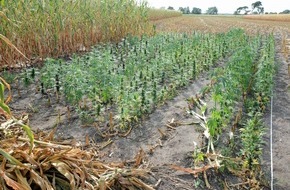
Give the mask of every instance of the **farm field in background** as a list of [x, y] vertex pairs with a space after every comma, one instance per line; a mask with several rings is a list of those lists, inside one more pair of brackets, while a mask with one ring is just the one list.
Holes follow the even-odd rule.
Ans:
[[177, 17], [182, 16], [182, 13], [177, 11], [168, 10], [152, 9], [153, 8], [149, 9], [148, 13], [149, 19], [150, 21], [154, 21], [164, 19], [173, 17]]
[[[0, 160], [2, 164], [0, 175], [4, 178], [0, 182], [1, 186], [25, 189], [44, 187], [66, 189], [84, 188], [89, 189], [177, 189], [181, 186], [188, 189], [202, 189], [209, 188], [238, 189], [243, 188], [266, 189], [270, 187], [268, 168], [263, 167], [262, 160], [265, 134], [264, 115], [268, 113], [268, 108], [273, 88], [277, 62], [289, 61], [289, 40], [290, 26], [286, 15], [245, 16], [186, 16], [174, 11], [148, 9], [145, 4], [137, 7], [132, 1], [90, 1], [79, 4], [80, 9], [76, 12], [74, 4], [62, 4], [57, 1], [33, 1], [18, 3], [10, 1], [0, 11], [4, 24], [0, 28], [0, 34], [10, 39], [9, 43], [0, 42], [1, 58], [0, 98], [1, 134]], [[10, 41], [30, 59], [41, 60], [47, 57], [39, 67], [31, 63], [21, 69], [13, 70], [13, 66], [26, 65], [26, 61], [15, 49], [11, 48]], [[27, 20], [20, 20], [24, 13]]]
[[[213, 33], [225, 32], [233, 28], [241, 28], [245, 30], [248, 34], [263, 33], [269, 33], [276, 32], [280, 34], [286, 34], [290, 29], [289, 22], [279, 22], [279, 19], [270, 21], [264, 20], [263, 17], [268, 18], [268, 15], [258, 16], [253, 15], [252, 18], [262, 18], [256, 20], [249, 19], [245, 19], [249, 16], [222, 16], [224, 15], [218, 16], [200, 16], [184, 15], [186, 16], [171, 18], [172, 19], [161, 20], [153, 22], [157, 27], [157, 32], [179, 32], [184, 33], [182, 32], [188, 33], [187, 32], [191, 33], [192, 30]], [[273, 15], [273, 18], [280, 18], [279, 16]]]
[[269, 15], [247, 15], [243, 16], [243, 18], [248, 19], [260, 20], [275, 21], [286, 22], [290, 22], [290, 15], [288, 14], [271, 14]]

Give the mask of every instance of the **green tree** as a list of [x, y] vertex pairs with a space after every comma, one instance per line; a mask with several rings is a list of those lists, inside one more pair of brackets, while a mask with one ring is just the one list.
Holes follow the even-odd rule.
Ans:
[[189, 7], [179, 7], [179, 9], [178, 10], [184, 14], [190, 14], [191, 13]]
[[209, 7], [207, 11], [206, 12], [207, 14], [214, 15], [218, 14], [218, 10], [217, 7]]
[[184, 13], [184, 8], [183, 7], [179, 7], [179, 9], [178, 10], [183, 13]]
[[202, 12], [203, 11], [199, 8], [195, 7], [194, 6], [191, 12], [193, 14], [201, 14]]
[[281, 12], [279, 13], [282, 14], [290, 14], [290, 10], [287, 9]]
[[258, 10], [259, 13], [262, 14], [264, 13], [264, 7], [259, 7]]
[[259, 14], [264, 13], [264, 7], [262, 7], [262, 2], [261, 1], [257, 1], [253, 3], [252, 3], [251, 7], [252, 5], [252, 11], [254, 14], [255, 10], [256, 8], [256, 12]]
[[166, 9], [170, 10], [174, 10], [175, 9], [171, 6], [170, 6]]
[[241, 14], [241, 13], [243, 10], [245, 15], [246, 14], [249, 12], [248, 7], [249, 6], [241, 6], [243, 7], [238, 7], [235, 13], [240, 14]]
[[261, 7], [262, 6], [262, 2], [261, 1], [257, 1], [253, 3], [252, 4], [252, 10], [253, 10], [258, 7]]
[[185, 7], [184, 10], [184, 14], [190, 14], [191, 13], [189, 7]]

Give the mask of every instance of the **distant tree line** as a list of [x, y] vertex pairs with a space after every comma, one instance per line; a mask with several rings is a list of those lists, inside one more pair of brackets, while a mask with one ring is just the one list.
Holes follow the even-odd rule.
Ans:
[[[179, 7], [179, 9], [178, 10], [184, 14], [202, 14], [202, 10], [200, 8], [194, 7], [191, 9], [188, 7]], [[209, 7], [207, 11], [206, 10], [206, 14], [209, 14], [213, 15], [218, 14], [218, 10], [217, 7]], [[171, 5], [170, 7], [169, 5], [168, 10], [174, 10], [174, 9]]]
[[[238, 7], [234, 13], [236, 15], [244, 14], [246, 15], [250, 13], [251, 14], [279, 14], [276, 12], [264, 12], [264, 8], [261, 1], [257, 1], [251, 4], [251, 10], [248, 6], [244, 6]], [[202, 10], [200, 8], [194, 7], [191, 9], [188, 7], [179, 7], [178, 10], [184, 14], [202, 14]], [[218, 11], [217, 7], [210, 7], [206, 10], [206, 14], [215, 15], [219, 14], [218, 13]], [[280, 14], [290, 14], [290, 10], [288, 9], [285, 10], [279, 13]], [[174, 7], [170, 6], [166, 9], [170, 10], [174, 10]]]
[[290, 14], [290, 10], [288, 9], [287, 9], [283, 11], [278, 13], [279, 12], [265, 12], [265, 14]]
[[[202, 12], [202, 10], [200, 8], [194, 7], [191, 9], [188, 7], [179, 7], [179, 8], [178, 10], [184, 14], [201, 14]], [[174, 10], [174, 8], [170, 6], [167, 8], [170, 10]]]
[[[257, 1], [251, 4], [251, 6], [252, 10], [251, 8], [250, 10], [248, 6], [244, 6], [238, 7], [234, 13], [235, 15], [244, 14], [246, 15], [247, 14], [251, 12], [251, 14], [263, 14], [264, 12], [264, 6], [263, 8], [262, 3], [261, 1]], [[280, 14], [290, 14], [290, 10], [288, 9], [285, 10], [279, 13]], [[265, 14], [279, 14], [276, 12], [265, 12]]]
[[288, 9], [285, 10], [279, 13], [282, 14], [290, 14], [290, 10]]

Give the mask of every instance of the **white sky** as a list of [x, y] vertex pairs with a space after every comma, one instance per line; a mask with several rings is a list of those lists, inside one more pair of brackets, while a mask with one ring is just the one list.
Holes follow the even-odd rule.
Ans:
[[[180, 7], [185, 7], [189, 6], [189, 7], [191, 11], [193, 6], [194, 7], [201, 8], [203, 13], [207, 10], [208, 7], [216, 6], [218, 8], [218, 12], [221, 13], [232, 13], [239, 7], [244, 6], [248, 6], [250, 10], [251, 8], [251, 4], [259, 0], [145, 0], [143, 0], [148, 2], [149, 6], [157, 8], [164, 7], [168, 8], [168, 6], [172, 6], [176, 10]], [[290, 0], [260, 0], [261, 1], [264, 8], [265, 8], [265, 12], [281, 12], [286, 9], [290, 9]]]

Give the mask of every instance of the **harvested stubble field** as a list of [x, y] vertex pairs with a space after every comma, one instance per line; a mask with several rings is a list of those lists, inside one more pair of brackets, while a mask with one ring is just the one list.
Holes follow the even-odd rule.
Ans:
[[[0, 94], [1, 106], [1, 166], [1, 185], [20, 189], [40, 189], [110, 189], [208, 189], [271, 189], [269, 125], [273, 124], [274, 185], [275, 189], [287, 189], [290, 185], [287, 180], [290, 176], [287, 171], [289, 141], [285, 135], [289, 130], [285, 126], [289, 125], [289, 78], [287, 74], [287, 60], [289, 63], [289, 26], [286, 22], [250, 20], [241, 17], [225, 16], [180, 16], [150, 22], [155, 26], [156, 35], [128, 36], [117, 42], [100, 44], [84, 55], [67, 56], [66, 59], [47, 59], [41, 66], [25, 68], [16, 71], [4, 70], [0, 76], [11, 84], [12, 92], [11, 101], [7, 92]], [[273, 88], [274, 90], [273, 107], [269, 106]], [[33, 138], [28, 125], [35, 131]], [[10, 86], [2, 80], [3, 88]], [[19, 130], [19, 126], [23, 128], [25, 133]], [[10, 101], [9, 108], [5, 104]], [[9, 98], [4, 102], [4, 96]], [[273, 117], [273, 123], [268, 118]]]
[[288, 14], [272, 14], [268, 15], [247, 15], [242, 17], [246, 19], [260, 20], [273, 21], [278, 22], [276, 21], [281, 22], [290, 22], [290, 15]]
[[[158, 25], [157, 30], [159, 32], [172, 32], [191, 33], [192, 30], [205, 32], [215, 33], [224, 32], [229, 30], [233, 28], [241, 28], [245, 30], [248, 34], [265, 33], [272, 33], [272, 32], [286, 35], [289, 31], [290, 27], [288, 22], [279, 22], [279, 20], [276, 20], [258, 19], [253, 20], [249, 19], [244, 19], [248, 17], [236, 16], [184, 16], [182, 17], [178, 17], [165, 20], [155, 21], [154, 24]], [[272, 16], [275, 19], [276, 15]], [[264, 18], [261, 15], [260, 18]]]

